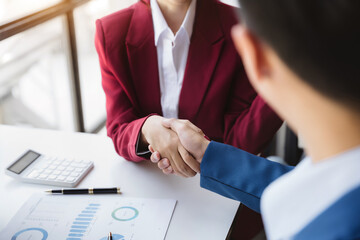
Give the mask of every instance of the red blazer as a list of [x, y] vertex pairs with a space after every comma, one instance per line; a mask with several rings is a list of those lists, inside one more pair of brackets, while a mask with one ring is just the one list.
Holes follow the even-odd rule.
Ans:
[[[227, 143], [253, 153], [259, 153], [273, 136], [280, 126], [282, 122], [277, 116], [254, 91], [246, 76], [240, 59], [233, 45], [230, 34], [231, 28], [237, 21], [232, 7], [211, 0], [198, 0], [194, 25], [179, 103], [179, 118], [189, 120], [200, 128], [213, 140]], [[107, 124], [108, 136], [112, 137], [117, 153], [127, 159], [133, 161], [140, 161], [145, 159], [136, 154], [135, 148], [138, 136], [142, 126], [147, 117], [152, 114], [162, 115], [157, 57], [157, 53], [154, 41], [154, 32], [150, 7], [142, 2], [138, 2], [128, 8], [97, 20], [95, 43], [100, 62], [103, 86], [106, 96]]]

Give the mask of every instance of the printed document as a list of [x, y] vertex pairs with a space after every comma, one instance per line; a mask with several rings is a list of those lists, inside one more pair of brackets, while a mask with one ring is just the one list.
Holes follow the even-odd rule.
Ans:
[[176, 200], [166, 199], [157, 199], [125, 198], [120, 195], [55, 195], [35, 194], [25, 203], [0, 234], [0, 239], [23, 240], [21, 239], [44, 240], [60, 239], [73, 240], [81, 240], [85, 239], [98, 240], [107, 240], [108, 233], [111, 232], [114, 240], [142, 240], [146, 239], [159, 240], [164, 240], [176, 204]]

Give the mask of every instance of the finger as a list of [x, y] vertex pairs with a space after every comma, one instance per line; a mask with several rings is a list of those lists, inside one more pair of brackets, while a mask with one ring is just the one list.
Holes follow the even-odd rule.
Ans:
[[[173, 173], [178, 176], [185, 177], [186, 179], [187, 175], [186, 174], [185, 175], [181, 169], [181, 164], [176, 162], [180, 160], [178, 159], [179, 158], [175, 159], [174, 158], [172, 155], [169, 159], [169, 164], [170, 162], [169, 166], [173, 167], [172, 168]], [[183, 161], [180, 157], [180, 156], [179, 157], [181, 160], [182, 163]]]
[[[186, 175], [182, 173], [182, 171], [178, 168], [176, 163], [174, 162], [172, 158], [163, 158], [157, 161], [158, 166], [161, 170], [165, 170], [163, 169], [171, 167], [171, 171], [177, 175], [183, 177], [187, 177]], [[151, 161], [153, 161], [153, 154], [151, 157]], [[183, 162], [182, 159], [181, 161]]]
[[152, 152], [154, 153], [150, 156], [150, 160], [154, 163], [155, 163], [159, 162], [160, 158], [161, 158], [160, 153], [156, 151], [157, 152]]
[[171, 125], [174, 120], [175, 122], [175, 119], [173, 118], [168, 119], [170, 118], [164, 118], [162, 121], [162, 125], [167, 128], [171, 128]]
[[173, 171], [172, 173], [178, 176], [187, 178], [187, 175], [183, 174], [176, 164], [175, 163], [174, 161], [170, 161], [170, 166], [171, 166]]
[[[170, 167], [171, 165], [174, 174], [178, 176], [184, 177], [188, 177], [187, 176], [181, 169], [181, 162], [183, 162], [183, 161], [176, 150], [176, 148], [175, 147], [175, 151], [179, 157], [175, 159], [174, 156], [173, 156], [170, 154], [171, 157], [169, 159], [168, 157], [169, 165]], [[179, 162], [179, 158], [181, 159]], [[176, 154], [175, 155], [176, 157]]]
[[172, 119], [165, 119], [162, 121], [162, 125], [167, 128], [171, 129], [176, 132], [179, 132], [179, 128], [184, 124], [180, 122], [175, 120], [176, 119], [170, 118]]
[[158, 162], [156, 160], [153, 153], [150, 157], [151, 162], [156, 163]]
[[176, 172], [174, 170], [173, 174], [180, 177], [186, 178], [188, 177], [184, 175]]
[[205, 135], [202, 130], [188, 120], [180, 120], [172, 118], [170, 119], [165, 119], [162, 121], [162, 125], [167, 128], [171, 129], [176, 132], [179, 133], [181, 132], [181, 128], [185, 128], [188, 127], [194, 131], [200, 134]]
[[[196, 175], [196, 172], [191, 169], [184, 161], [181, 157], [177, 150], [177, 154], [174, 154], [172, 157], [176, 165], [177, 169], [177, 173], [183, 174], [186, 177], [192, 177]], [[174, 171], [176, 172], [175, 168]]]
[[163, 170], [164, 169], [169, 167], [170, 165], [170, 163], [168, 159], [166, 158], [162, 159], [158, 162], [158, 167]]
[[172, 130], [177, 133], [178, 136], [183, 132], [187, 130], [187, 127], [183, 121], [175, 120], [177, 119], [166, 119], [162, 121], [163, 126], [168, 128]]
[[169, 166], [169, 167], [162, 170], [164, 174], [168, 175], [173, 173], [173, 170], [171, 166]]
[[202, 130], [188, 120], [178, 120], [181, 122], [185, 125], [187, 126], [196, 132], [201, 133], [199, 134], [205, 135]]
[[149, 145], [148, 148], [150, 152], [154, 153], [155, 151], [151, 145]]
[[186, 164], [194, 171], [198, 173], [200, 173], [200, 164], [182, 145], [179, 145], [178, 150], [180, 154], [180, 155]]

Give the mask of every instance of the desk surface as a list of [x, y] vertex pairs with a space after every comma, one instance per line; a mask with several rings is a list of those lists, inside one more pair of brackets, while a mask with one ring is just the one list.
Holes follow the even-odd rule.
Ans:
[[213, 240], [225, 239], [238, 207], [239, 203], [203, 189], [199, 185], [199, 176], [187, 179], [175, 176], [165, 176], [152, 162], [133, 163], [125, 160], [117, 155], [110, 139], [104, 136], [83, 133], [61, 132], [48, 130], [30, 129], [0, 125], [0, 189], [1, 193], [0, 202], [1, 209], [0, 218], [0, 229], [3, 229], [21, 206], [34, 192], [41, 192], [52, 187], [48, 186], [20, 182], [4, 174], [4, 168], [28, 149], [32, 149], [46, 155], [80, 159], [94, 160], [94, 168], [77, 187], [109, 187], [120, 186], [124, 197], [161, 198], [169, 198], [178, 200], [167, 234], [166, 239], [172, 240], [181, 239], [202, 239]]

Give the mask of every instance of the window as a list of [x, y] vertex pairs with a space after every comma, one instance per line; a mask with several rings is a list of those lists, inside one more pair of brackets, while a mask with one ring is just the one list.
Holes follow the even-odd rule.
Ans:
[[134, 0], [93, 0], [74, 10], [74, 15], [78, 54], [81, 91], [83, 105], [84, 121], [86, 131], [92, 131], [105, 122], [105, 96], [101, 84], [101, 76], [98, 59], [94, 44], [95, 28], [95, 20], [111, 13], [124, 8], [135, 2]]
[[101, 84], [100, 70], [94, 44], [95, 20], [103, 16], [128, 6], [137, 0], [23, 0], [0, 0], [0, 123], [65, 130], [96, 132], [104, 126], [106, 118], [105, 109], [105, 99]]
[[66, 116], [72, 116], [69, 77], [69, 67], [67, 63], [67, 42], [64, 34], [64, 16], [59, 16], [45, 23], [15, 35], [0, 42], [0, 85], [2, 100], [3, 122], [8, 124], [25, 125], [47, 128], [57, 129], [76, 130], [72, 120]]
[[26, 0], [0, 0], [0, 24], [2, 24], [10, 22], [25, 16], [36, 12], [60, 2], [62, 0], [30, 0], [32, 1]]

